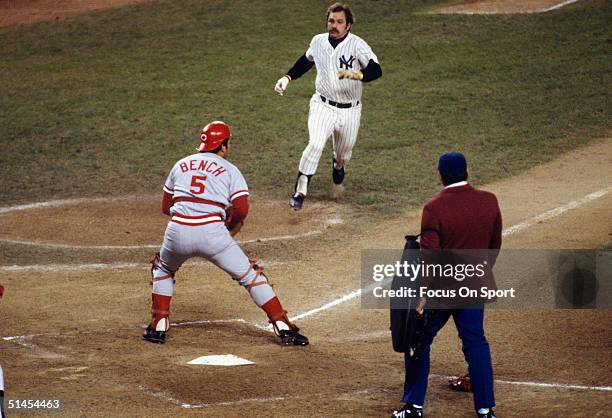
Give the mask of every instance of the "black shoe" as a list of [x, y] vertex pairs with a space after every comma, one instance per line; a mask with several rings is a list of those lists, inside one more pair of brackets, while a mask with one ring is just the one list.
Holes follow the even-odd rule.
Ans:
[[165, 342], [165, 336], [166, 332], [164, 331], [156, 331], [150, 324], [145, 331], [143, 335], [143, 339], [150, 342], [162, 344]]
[[332, 164], [332, 176], [334, 184], [338, 185], [342, 184], [343, 181], [345, 176], [345, 172], [344, 167], [339, 168], [341, 169], [336, 169], [335, 166], [336, 161], [337, 160], [333, 159]]
[[297, 345], [304, 346], [309, 344], [309, 339], [305, 336], [300, 334], [298, 328], [290, 330], [279, 330], [279, 335], [282, 344], [287, 345]]
[[391, 418], [422, 418], [424, 417], [422, 408], [417, 408], [410, 404], [406, 404], [403, 408], [398, 411], [394, 411]]
[[477, 411], [477, 417], [480, 418], [496, 418], [496, 417], [493, 410], [491, 408], [488, 413], [484, 414], [478, 413]]
[[290, 207], [297, 211], [298, 210], [302, 209], [303, 204], [305, 197], [303, 194], [299, 193], [295, 193], [291, 198], [289, 203]]

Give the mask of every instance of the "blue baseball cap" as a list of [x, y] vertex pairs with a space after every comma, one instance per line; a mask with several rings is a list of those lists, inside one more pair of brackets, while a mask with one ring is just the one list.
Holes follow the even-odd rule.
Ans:
[[449, 152], [440, 156], [438, 164], [438, 169], [442, 174], [449, 175], [460, 175], [464, 174], [467, 170], [467, 162], [465, 157], [462, 153], [456, 152]]

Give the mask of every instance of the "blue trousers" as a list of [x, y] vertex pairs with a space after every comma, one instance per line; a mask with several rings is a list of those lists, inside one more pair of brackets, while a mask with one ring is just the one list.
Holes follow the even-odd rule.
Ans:
[[424, 405], [430, 367], [430, 346], [435, 336], [452, 315], [462, 343], [462, 348], [468, 367], [468, 371], [471, 377], [475, 409], [495, 407], [493, 387], [493, 375], [489, 345], [485, 337], [483, 324], [484, 308], [475, 308], [473, 309], [441, 310], [431, 310], [432, 315], [426, 329], [426, 339], [422, 354], [415, 360], [405, 354], [405, 368], [406, 374], [404, 388], [403, 402], [418, 405]]

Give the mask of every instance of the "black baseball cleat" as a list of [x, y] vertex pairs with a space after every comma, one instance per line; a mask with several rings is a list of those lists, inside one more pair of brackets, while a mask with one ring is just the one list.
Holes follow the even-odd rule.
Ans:
[[277, 331], [283, 345], [289, 345], [304, 346], [309, 344], [309, 341], [307, 337], [299, 333], [299, 328], [288, 330], [281, 330]]
[[150, 324], [145, 331], [144, 330], [143, 339], [150, 342], [162, 344], [165, 342], [165, 336], [166, 332], [164, 331], [156, 331]]
[[344, 167], [339, 168], [341, 169], [336, 169], [335, 165], [336, 161], [337, 160], [333, 159], [332, 164], [332, 176], [334, 184], [338, 185], [342, 184], [343, 181], [345, 176], [345, 172]]
[[477, 413], [477, 417], [480, 418], [496, 418], [496, 416], [493, 410], [491, 409], [490, 408], [489, 412], [483, 414], [478, 412]]
[[423, 418], [424, 416], [422, 408], [418, 408], [411, 404], [406, 404], [402, 409], [393, 412], [391, 418]]
[[289, 202], [290, 207], [297, 211], [298, 210], [302, 209], [303, 204], [305, 197], [303, 194], [299, 193], [295, 193], [291, 198]]

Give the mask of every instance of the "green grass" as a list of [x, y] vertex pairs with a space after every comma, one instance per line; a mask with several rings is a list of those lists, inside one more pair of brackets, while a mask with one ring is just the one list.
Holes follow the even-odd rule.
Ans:
[[[211, 119], [224, 119], [234, 128], [235, 140], [232, 159], [243, 171], [255, 195], [286, 199], [292, 190], [299, 158], [306, 144], [308, 99], [314, 90], [314, 70], [292, 83], [283, 98], [273, 95], [273, 84], [306, 49], [311, 36], [322, 31], [322, 17], [327, 1], [296, 2], [270, 10], [270, 3], [260, 0], [235, 2], [179, 0], [154, 3], [83, 15], [67, 22], [0, 28], [0, 172], [2, 205], [60, 197], [118, 195], [158, 192], [173, 162], [193, 150], [200, 128]], [[434, 173], [437, 156], [448, 149], [462, 150], [467, 156], [477, 185], [516, 173], [610, 132], [611, 34], [612, 7], [609, 1], [585, 1], [546, 14], [498, 16], [437, 16], [412, 13], [437, 2], [352, 1], [357, 20], [353, 31], [368, 41], [380, 59], [384, 77], [366, 86], [360, 135], [347, 174], [347, 203], [365, 213], [395, 214], [407, 206], [420, 203], [437, 189]], [[312, 199], [325, 199], [330, 181], [330, 153], [327, 149], [310, 189]]]

